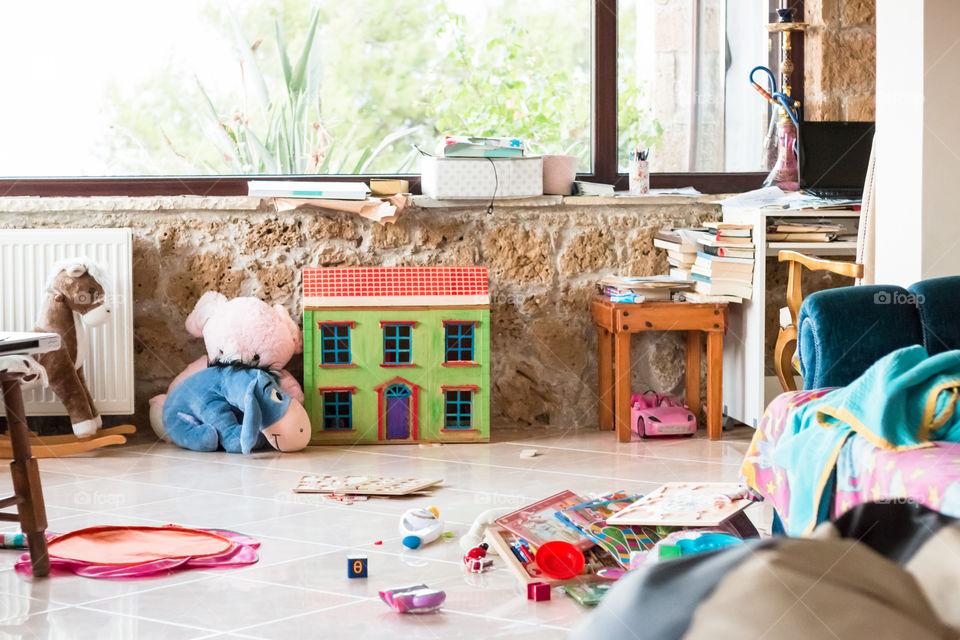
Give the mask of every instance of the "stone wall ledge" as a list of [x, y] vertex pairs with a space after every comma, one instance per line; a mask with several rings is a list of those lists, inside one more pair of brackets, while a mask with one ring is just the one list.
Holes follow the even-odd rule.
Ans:
[[[145, 212], [172, 213], [188, 211], [275, 213], [276, 209], [270, 198], [239, 196], [199, 196], [186, 195], [154, 197], [102, 196], [94, 197], [44, 197], [36, 196], [0, 198], [0, 213], [50, 213], [65, 212], [110, 213]], [[570, 207], [632, 207], [643, 206], [658, 207], [676, 205], [714, 204], [725, 196], [720, 194], [695, 196], [659, 195], [637, 196], [564, 196], [547, 195], [529, 198], [497, 199], [494, 203], [495, 209]], [[437, 200], [426, 196], [416, 195], [410, 197], [411, 205], [425, 209], [486, 209], [490, 200]], [[301, 207], [308, 211], [314, 207]]]
[[32, 196], [0, 198], [0, 213], [29, 213], [82, 212], [101, 213], [149, 212], [210, 211], [231, 211], [274, 212], [275, 208], [260, 197], [236, 196], [201, 196], [185, 195], [180, 196], [129, 197], [125, 196], [71, 197], [48, 197]]
[[[704, 194], [697, 196], [665, 195], [654, 194], [642, 196], [571, 196], [547, 195], [525, 198], [515, 198], [495, 199], [494, 208], [511, 207], [589, 206], [662, 206], [669, 205], [710, 204], [715, 203], [727, 196], [727, 194]], [[411, 196], [412, 204], [424, 208], [486, 208], [490, 203], [489, 199], [438, 200], [427, 196]]]

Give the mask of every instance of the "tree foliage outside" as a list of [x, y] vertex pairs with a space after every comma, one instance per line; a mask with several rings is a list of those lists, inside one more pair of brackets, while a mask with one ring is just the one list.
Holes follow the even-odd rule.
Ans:
[[[220, 174], [267, 173], [412, 173], [418, 170], [412, 144], [431, 150], [444, 135], [512, 135], [530, 142], [534, 152], [572, 154], [581, 158], [581, 170], [590, 170], [590, 9], [586, 0], [473, 0], [360, 0], [346, 3], [327, 0], [310, 5], [292, 0], [267, 0], [228, 7], [209, 1], [203, 15], [222, 36], [222, 46], [232, 47], [237, 61], [235, 80], [196, 78], [191, 70], [171, 66], [135, 86], [113, 87], [109, 108], [114, 124], [103, 148], [120, 173]], [[621, 83], [620, 108], [641, 124], [646, 144], [655, 144], [662, 130], [643, 108], [643, 87]]]

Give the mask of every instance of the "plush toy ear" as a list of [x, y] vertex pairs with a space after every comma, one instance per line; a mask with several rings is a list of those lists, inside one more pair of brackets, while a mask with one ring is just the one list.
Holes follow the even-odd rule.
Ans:
[[302, 334], [299, 327], [282, 305], [278, 304], [274, 305], [274, 309], [278, 315], [284, 322], [285, 326], [289, 332], [294, 342], [295, 348], [294, 352], [299, 353], [303, 352]]
[[81, 276], [87, 272], [87, 268], [84, 264], [80, 263], [73, 263], [66, 266], [64, 270], [67, 274], [69, 276], [73, 278], [77, 278]]
[[192, 335], [196, 337], [203, 337], [203, 327], [219, 308], [226, 304], [227, 298], [218, 292], [208, 291], [201, 296], [194, 308], [185, 321], [185, 328]]
[[241, 449], [243, 454], [248, 454], [252, 451], [258, 440], [262, 425], [263, 420], [258, 398], [258, 377], [251, 381], [246, 390], [244, 398], [244, 407], [240, 438]]

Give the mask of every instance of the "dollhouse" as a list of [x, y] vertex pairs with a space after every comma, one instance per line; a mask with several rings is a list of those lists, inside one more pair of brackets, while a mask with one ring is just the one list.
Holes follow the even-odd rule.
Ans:
[[423, 267], [323, 268], [310, 267], [303, 270], [304, 312], [304, 404], [312, 422], [312, 444], [405, 443], [424, 441], [449, 442], [476, 442], [489, 440], [490, 373], [489, 368], [489, 290], [485, 267]]

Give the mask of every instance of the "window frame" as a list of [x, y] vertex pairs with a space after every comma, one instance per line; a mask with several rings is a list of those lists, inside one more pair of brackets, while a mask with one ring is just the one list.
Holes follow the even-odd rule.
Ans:
[[[207, 196], [247, 196], [247, 182], [253, 178], [260, 180], [367, 181], [373, 178], [399, 178], [408, 180], [412, 194], [420, 194], [420, 176], [416, 174], [398, 175], [272, 175], [75, 177], [28, 177], [0, 178], [0, 197], [37, 196], [81, 197], [90, 196], [161, 196], [196, 195]], [[578, 174], [578, 179], [613, 184], [620, 191], [628, 188], [628, 176], [618, 170], [617, 0], [592, 0], [592, 26], [591, 151], [593, 166], [591, 172]], [[692, 186], [704, 193], [720, 193], [744, 191], [760, 187], [767, 172], [666, 172], [650, 174], [650, 188], [673, 188]], [[794, 70], [791, 77], [794, 97], [804, 103], [804, 51], [802, 38], [793, 36]], [[804, 16], [804, 0], [768, 0], [771, 21], [776, 19], [775, 11], [782, 3], [794, 9], [797, 16]], [[769, 64], [777, 66], [777, 49], [774, 45], [771, 49]]]
[[[353, 408], [352, 404], [355, 391], [355, 387], [319, 388], [317, 389], [321, 396], [322, 416], [322, 430], [325, 432], [344, 432], [353, 431]], [[327, 418], [328, 420], [327, 408], [328, 404], [327, 395], [332, 394], [345, 395], [347, 399], [345, 403], [341, 398], [337, 398], [332, 404], [337, 407], [341, 407], [346, 406], [347, 410], [345, 414], [338, 411], [335, 416], [330, 416], [335, 420], [340, 420], [346, 417], [349, 427], [341, 427], [331, 428], [327, 426]]]
[[[320, 343], [320, 362], [319, 367], [324, 368], [342, 368], [356, 366], [352, 359], [352, 339], [351, 334], [354, 324], [351, 322], [326, 322], [320, 321], [318, 324]], [[331, 338], [324, 336], [324, 331], [327, 327], [337, 330], [342, 329], [346, 329], [346, 346], [345, 350], [340, 348], [336, 343], [344, 339], [336, 334]], [[335, 343], [331, 353], [334, 353], [334, 362], [327, 362], [326, 358], [328, 352], [325, 343], [332, 339]], [[338, 362], [339, 358], [335, 356], [345, 351], [347, 360], [344, 362]]]
[[[467, 321], [449, 320], [443, 322], [443, 352], [444, 357], [442, 366], [478, 366], [476, 359], [476, 342], [478, 322], [466, 320]], [[469, 327], [469, 334], [470, 344], [469, 359], [460, 359], [452, 360], [448, 357], [451, 350], [448, 342], [451, 336], [449, 332], [451, 326], [457, 326], [459, 332], [457, 336], [453, 336], [457, 339], [457, 346], [454, 350], [461, 356], [465, 350], [462, 345], [462, 341], [466, 336], [463, 332], [463, 327]]]
[[[474, 402], [478, 389], [476, 386], [444, 386], [440, 388], [443, 395], [444, 411], [443, 410], [444, 420], [442, 430], [460, 432], [476, 430], [474, 421], [475, 417], [474, 406]], [[448, 426], [448, 419], [451, 415], [448, 409], [450, 404], [456, 405], [458, 411], [454, 414], [457, 419], [458, 426]], [[466, 415], [470, 422], [465, 426], [461, 426], [461, 420]], [[451, 402], [448, 394], [457, 393], [457, 398]], [[466, 406], [469, 413], [465, 414], [463, 412], [462, 406]], [[462, 398], [462, 394], [468, 394], [466, 402]]]
[[[385, 321], [380, 323], [382, 334], [382, 358], [381, 367], [389, 368], [414, 367], [415, 365], [412, 358], [413, 352], [413, 330], [415, 326], [415, 322], [403, 322], [405, 321], [393, 322]], [[388, 361], [388, 354], [393, 354], [394, 358], [399, 358], [400, 354], [405, 354], [407, 360], [401, 361], [398, 359], [391, 362]], [[407, 349], [401, 349], [399, 345], [401, 340], [405, 340], [409, 343]], [[393, 349], [388, 348], [388, 340], [393, 340], [396, 345]], [[393, 337], [387, 335], [388, 330], [393, 330], [397, 332]], [[401, 336], [399, 331], [404, 328], [408, 334], [405, 336]]]

